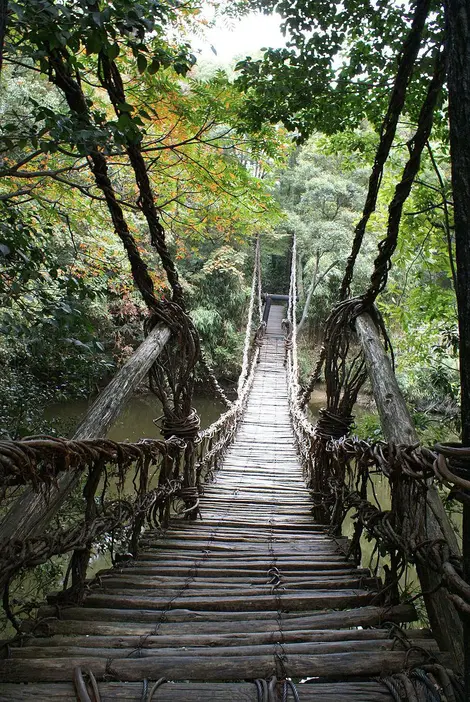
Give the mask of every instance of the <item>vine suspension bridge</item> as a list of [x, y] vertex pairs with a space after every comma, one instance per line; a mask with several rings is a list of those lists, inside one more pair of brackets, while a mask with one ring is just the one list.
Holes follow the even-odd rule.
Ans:
[[[193, 420], [162, 441], [144, 439], [136, 444], [118, 444], [102, 438], [118, 407], [159, 355], [171, 335], [165, 327], [155, 327], [135, 356], [97, 401], [72, 441], [37, 436], [14, 442], [0, 442], [0, 465], [4, 518], [0, 526], [0, 582], [4, 589], [3, 606], [18, 634], [4, 645], [0, 668], [0, 700], [161, 701], [233, 700], [238, 701], [387, 702], [391, 700], [465, 700], [461, 679], [464, 660], [461, 617], [470, 611], [470, 587], [463, 578], [458, 546], [435, 483], [440, 482], [458, 494], [470, 487], [459, 472], [460, 450], [442, 446], [432, 451], [419, 446], [380, 336], [381, 323], [364, 312], [356, 315], [332, 362], [326, 349], [328, 403], [316, 426], [311, 425], [304, 410], [307, 395], [297, 381], [295, 249], [287, 308], [270, 297], [262, 310], [258, 243], [238, 398], [209, 430], [199, 431]], [[20, 622], [12, 611], [8, 588], [18, 574], [64, 554], [72, 554], [63, 591], [50, 596], [33, 621]], [[348, 436], [352, 406], [365, 373], [370, 379], [387, 441], [370, 444]], [[399, 582], [410, 565], [415, 566], [431, 629], [406, 627], [419, 618], [413, 602], [399, 600]], [[130, 555], [114, 559], [114, 567], [87, 579], [90, 554], [103, 537], [129, 547]], [[361, 539], [366, 534], [386, 557], [382, 578], [361, 564]], [[379, 472], [390, 485], [391, 505], [386, 510], [375, 501], [370, 474]], [[72, 493], [78, 518], [71, 524], [61, 511]], [[342, 537], [342, 521], [354, 511], [353, 539]], [[342, 361], [353, 343], [358, 354], [351, 365]]]

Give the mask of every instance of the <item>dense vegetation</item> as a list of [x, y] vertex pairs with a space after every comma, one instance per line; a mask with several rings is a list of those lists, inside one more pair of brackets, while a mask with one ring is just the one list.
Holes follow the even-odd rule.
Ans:
[[[128, 258], [130, 234], [147, 269], [156, 295], [170, 296], [166, 266], [162, 263], [158, 227], [164, 226], [168, 250], [176, 264], [188, 306], [218, 377], [232, 382], [237, 376], [252, 257], [253, 236], [262, 231], [265, 290], [287, 292], [290, 242], [295, 232], [298, 242], [300, 328], [304, 345], [304, 376], [313, 362], [311, 347], [320, 340], [324, 321], [335, 301], [363, 207], [396, 69], [396, 61], [420, 4], [280, 2], [261, 1], [251, 6], [282, 13], [290, 37], [287, 47], [241, 63], [236, 85], [223, 70], [199, 72], [187, 38], [204, 23], [196, 3], [160, 5], [152, 0], [108, 2], [32, 0], [9, 3], [0, 89], [0, 355], [3, 371], [0, 381], [0, 427], [4, 435], [15, 437], [43, 429], [43, 408], [50, 401], [93, 393], [140, 342], [147, 309], [131, 278], [137, 274]], [[378, 302], [394, 342], [400, 379], [424, 428], [438, 411], [454, 419], [459, 398], [452, 200], [444, 91], [435, 108], [435, 128], [423, 155], [420, 172], [404, 209], [390, 279]], [[390, 156], [381, 175], [380, 192], [355, 269], [352, 294], [366, 290], [378, 244], [387, 234], [389, 204], [409, 156], [410, 143], [442, 40], [443, 19], [438, 5], [424, 28], [422, 50], [416, 54]], [[144, 163], [153, 199], [149, 204], [139, 165]], [[228, 9], [247, 12], [247, 2]]]
[[[155, 294], [170, 296], [167, 277], [154, 245], [155, 236], [142, 200], [142, 185], [134, 165], [140, 156], [149, 177], [160, 225], [164, 224], [170, 256], [175, 260], [191, 312], [215, 371], [233, 380], [236, 375], [247, 290], [244, 274], [250, 267], [251, 239], [261, 230], [268, 231], [279, 212], [267, 189], [269, 173], [282, 160], [285, 148], [280, 130], [268, 128], [247, 133], [238, 128], [238, 112], [243, 99], [221, 71], [200, 80], [185, 42], [168, 44], [167, 34], [176, 29], [184, 37], [198, 13], [189, 6], [177, 17], [169, 7], [147, 19], [156, 4], [121, 3], [114, 8], [90, 8], [88, 3], [11, 3], [2, 77], [0, 198], [1, 202], [1, 352], [4, 370], [0, 391], [0, 412], [5, 433], [13, 437], [39, 429], [42, 409], [51, 400], [93, 392], [130, 353], [141, 338], [146, 306], [133, 285], [127, 236], [133, 237], [144, 266], [148, 265]], [[116, 102], [101, 68], [107, 60], [125, 80], [126, 102]], [[97, 175], [97, 163], [103, 161], [109, 177], [110, 196]], [[76, 93], [83, 104], [79, 108], [73, 103]], [[109, 208], [111, 198], [121, 214]], [[64, 89], [64, 73], [70, 83]]]

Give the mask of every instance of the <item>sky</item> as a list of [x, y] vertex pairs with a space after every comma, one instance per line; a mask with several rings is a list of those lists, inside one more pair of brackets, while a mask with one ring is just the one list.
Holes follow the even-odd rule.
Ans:
[[[191, 43], [201, 58], [209, 60], [213, 59], [219, 63], [224, 64], [229, 63], [236, 57], [256, 54], [261, 48], [270, 46], [279, 47], [285, 45], [285, 40], [279, 29], [281, 19], [278, 15], [268, 16], [259, 13], [253, 13], [239, 20], [224, 18], [219, 19], [217, 25], [206, 32], [206, 39], [193, 39]], [[215, 48], [216, 54], [212, 51], [211, 46]]]

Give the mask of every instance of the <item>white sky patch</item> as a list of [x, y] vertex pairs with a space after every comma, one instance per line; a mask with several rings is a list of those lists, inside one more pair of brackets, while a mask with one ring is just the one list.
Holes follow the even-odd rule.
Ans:
[[[222, 64], [231, 63], [233, 59], [258, 54], [262, 48], [269, 47], [279, 48], [285, 45], [285, 39], [280, 30], [281, 18], [277, 15], [266, 16], [260, 13], [253, 13], [239, 20], [224, 18], [219, 19], [215, 26], [206, 30], [204, 39], [195, 37], [190, 41], [198, 57], [208, 60], [212, 59]], [[215, 54], [211, 47], [215, 49]]]

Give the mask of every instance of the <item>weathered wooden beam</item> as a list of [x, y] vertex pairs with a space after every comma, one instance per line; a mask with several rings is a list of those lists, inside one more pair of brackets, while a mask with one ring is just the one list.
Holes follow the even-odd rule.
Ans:
[[[389, 359], [384, 349], [377, 329], [370, 315], [364, 314], [356, 318], [356, 331], [364, 354], [369, 376], [385, 439], [396, 444], [413, 444], [419, 441], [417, 433], [394, 373]], [[423, 564], [418, 563], [416, 567], [433, 633], [441, 649], [451, 651], [460, 669], [463, 669], [464, 658], [462, 624], [456, 608], [441, 585], [441, 576]], [[459, 550], [453, 529], [435, 486], [429, 485], [425, 505], [418, 505], [416, 493], [411, 494], [407, 485], [399, 486], [399, 494], [394, 497], [400, 505], [400, 512], [409, 523], [417, 515], [424, 512], [425, 518], [420, 520], [417, 542], [422, 542], [445, 538], [454, 552], [458, 554]]]
[[[14, 660], [0, 660], [0, 682], [65, 682], [71, 679], [75, 667], [79, 666], [86, 670], [92, 670], [98, 681], [107, 680], [111, 674], [123, 681], [140, 682], [144, 679], [165, 677], [170, 680], [178, 679], [213, 682], [262, 678], [268, 679], [276, 673], [276, 658], [272, 651], [269, 655], [251, 656], [169, 656], [161, 659], [157, 656], [149, 658], [121, 659], [94, 658], [88, 656], [69, 658]], [[408, 651], [361, 651], [359, 656], [353, 652], [309, 655], [298, 654], [283, 661], [283, 668], [289, 677], [295, 678], [315, 676], [336, 679], [351, 676], [371, 678], [396, 673], [406, 668], [421, 665], [429, 660], [427, 652], [412, 649]]]
[[121, 410], [145, 376], [169, 339], [171, 333], [169, 329], [162, 325], [157, 325], [152, 331], [127, 362], [113, 378], [108, 385], [97, 398], [78, 427], [73, 437], [77, 440], [91, 439], [105, 436], [107, 432], [118, 416]]
[[[181, 683], [169, 682], [157, 689], [158, 702], [200, 702], [205, 699], [214, 702], [257, 702], [259, 696], [254, 682], [230, 683], [197, 683], [193, 682]], [[379, 682], [359, 682], [351, 681], [344, 683], [321, 683], [297, 684], [297, 692], [301, 702], [391, 702], [390, 692]], [[0, 702], [40, 702], [46, 700], [50, 702], [76, 702], [77, 698], [73, 682], [52, 684], [46, 683], [39, 683], [23, 685], [5, 684], [0, 691]], [[114, 683], [100, 683], [99, 690], [102, 702], [140, 702], [142, 697], [143, 682], [131, 683]], [[150, 682], [148, 688], [152, 689], [154, 683]]]
[[[104, 437], [125, 404], [159, 355], [170, 336], [170, 329], [158, 324], [150, 333], [128, 361], [118, 372], [95, 401], [75, 432], [73, 439], [78, 440], [92, 439]], [[28, 489], [19, 497], [0, 524], [0, 545], [12, 538], [21, 539], [40, 534], [50, 521], [78, 481], [80, 475], [75, 472], [63, 474], [57, 482], [57, 486], [52, 486], [45, 494]]]
[[[119, 635], [126, 634], [149, 635], [149, 623], [155, 625], [156, 618], [155, 610], [78, 607], [65, 607], [60, 612], [60, 619], [53, 619], [59, 614], [56, 606], [45, 605], [39, 609], [39, 617], [50, 619], [47, 626], [51, 633], [72, 634], [76, 633], [89, 634]], [[264, 632], [271, 631], [280, 632], [275, 611], [230, 612], [206, 611], [202, 616], [200, 612], [190, 609], [166, 610], [164, 622], [158, 628], [159, 635], [179, 636], [183, 634], [194, 635], [211, 633], [224, 634]], [[381, 625], [383, 621], [400, 623], [416, 621], [416, 609], [407, 603], [393, 606], [363, 606], [345, 610], [313, 611], [304, 613], [292, 612], [282, 612], [283, 632], [307, 628], [312, 629], [330, 629], [356, 627], [376, 627]]]

